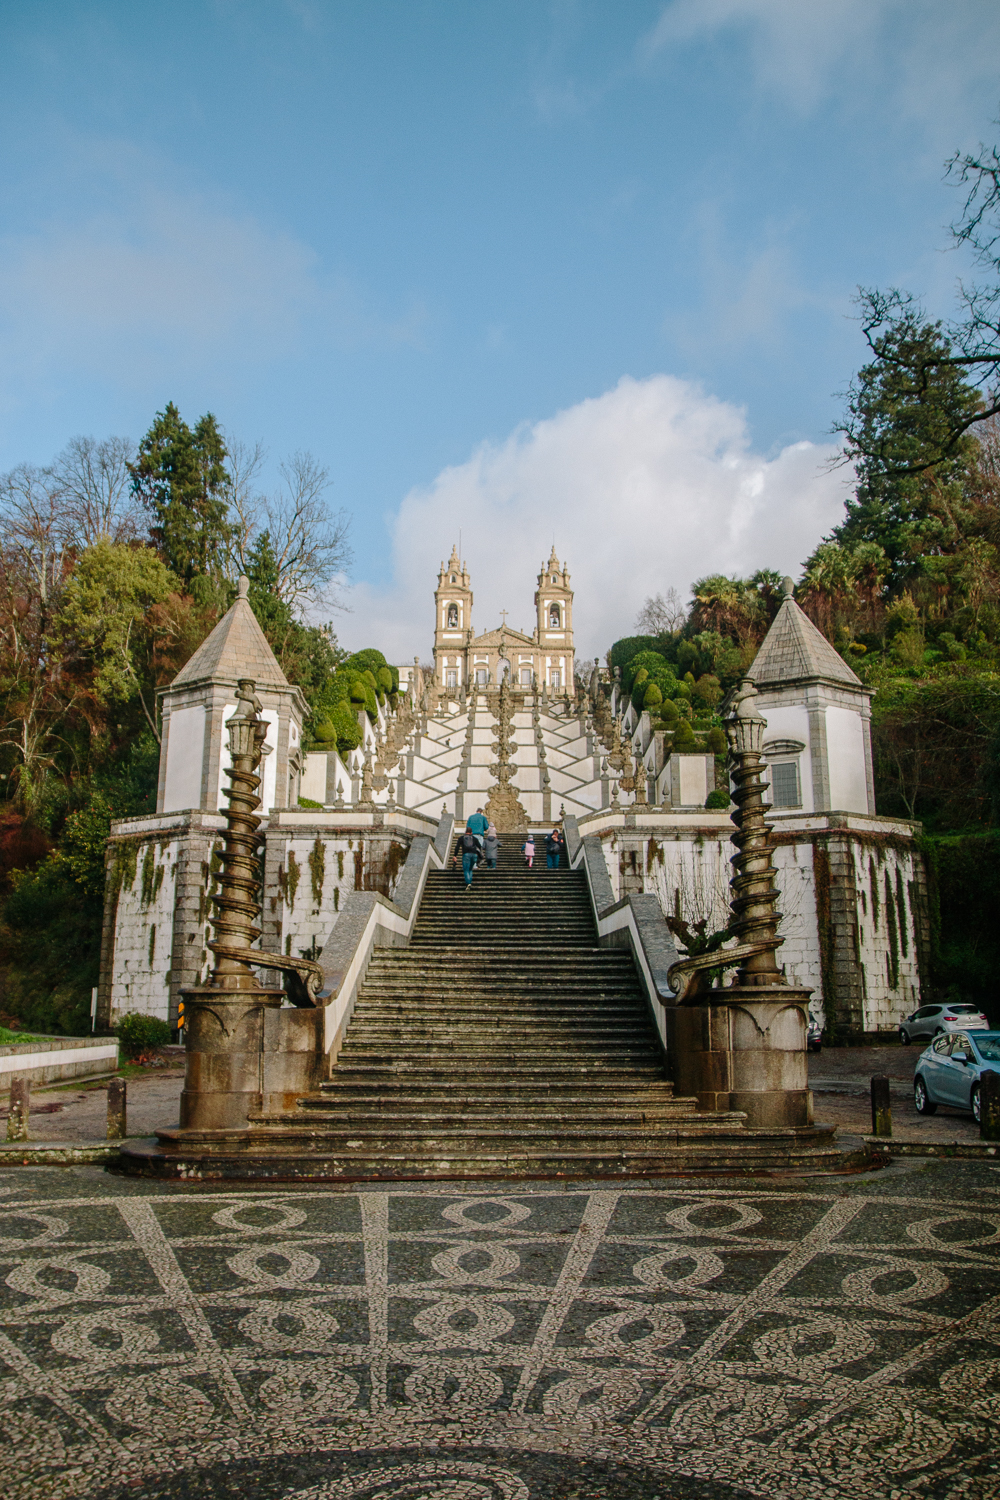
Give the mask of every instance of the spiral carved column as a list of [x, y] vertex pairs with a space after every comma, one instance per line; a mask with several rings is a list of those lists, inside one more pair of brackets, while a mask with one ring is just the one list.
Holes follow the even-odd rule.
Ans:
[[[776, 961], [779, 920], [771, 835], [765, 820], [763, 737], [767, 722], [756, 713], [756, 689], [749, 679], [742, 684], [726, 724], [735, 810], [733, 873], [730, 884], [731, 927], [736, 947], [682, 961], [671, 970], [671, 981], [679, 989], [673, 1030], [676, 1052], [675, 1079], [679, 1093], [695, 1093], [702, 1109], [743, 1111], [748, 1127], [806, 1127], [812, 1122], [812, 1096], [808, 1088], [806, 1037], [809, 990], [788, 985]], [[705, 986], [710, 970], [738, 966], [732, 983], [712, 989]]]
[[264, 1011], [282, 1006], [285, 991], [261, 987], [251, 964], [259, 965], [269, 957], [250, 949], [260, 933], [260, 882], [258, 858], [260, 763], [266, 730], [252, 681], [242, 680], [238, 685], [239, 708], [227, 725], [231, 753], [224, 847], [218, 893], [212, 896], [214, 937], [208, 946], [217, 959], [207, 984], [183, 992], [186, 1017], [186, 1079], [181, 1098], [180, 1125], [184, 1129], [211, 1130], [246, 1127], [250, 1112], [260, 1107], [263, 1093]]

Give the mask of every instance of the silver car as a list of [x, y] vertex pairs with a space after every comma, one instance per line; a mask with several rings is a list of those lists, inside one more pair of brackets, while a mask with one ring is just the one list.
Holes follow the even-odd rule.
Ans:
[[949, 1034], [958, 1030], [989, 1030], [989, 1020], [975, 1005], [964, 1003], [924, 1005], [900, 1023], [899, 1034], [901, 1043], [906, 1046], [915, 1041], [926, 1040], [942, 1033]]
[[985, 1072], [1000, 1072], [1000, 1031], [960, 1031], [950, 1034], [942, 1034], [918, 1057], [914, 1080], [914, 1100], [917, 1111], [923, 1115], [933, 1114], [940, 1103], [972, 1111], [975, 1121], [980, 1121], [981, 1105], [981, 1080]]

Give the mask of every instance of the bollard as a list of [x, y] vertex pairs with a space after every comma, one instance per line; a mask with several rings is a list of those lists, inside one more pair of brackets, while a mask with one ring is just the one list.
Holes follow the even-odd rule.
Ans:
[[126, 1080], [116, 1077], [111, 1080], [108, 1087], [107, 1116], [107, 1140], [124, 1140], [127, 1134], [126, 1117]]
[[982, 1072], [980, 1079], [980, 1139], [988, 1141], [1000, 1141], [1000, 1073], [992, 1070]]
[[6, 1136], [7, 1142], [27, 1141], [29, 1137], [30, 1093], [30, 1078], [13, 1078], [10, 1085], [10, 1097]]
[[884, 1075], [874, 1075], [870, 1080], [871, 1100], [872, 1134], [877, 1137], [892, 1137], [892, 1123], [889, 1079]]

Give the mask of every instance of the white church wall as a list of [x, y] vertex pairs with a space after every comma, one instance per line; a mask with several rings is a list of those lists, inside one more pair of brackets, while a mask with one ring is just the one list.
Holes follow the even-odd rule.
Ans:
[[798, 756], [802, 812], [809, 813], [815, 811], [815, 800], [810, 749], [811, 745], [809, 715], [805, 704], [784, 704], [773, 706], [768, 704], [766, 694], [761, 694], [760, 711], [767, 725], [764, 735], [765, 750], [768, 742], [789, 740], [801, 743], [805, 748]]
[[894, 1031], [901, 1019], [920, 1004], [915, 903], [916, 860], [912, 851], [877, 845], [857, 845], [854, 851], [859, 955], [864, 976], [863, 1010], [865, 1031]]
[[[267, 724], [262, 772], [261, 801], [261, 814], [265, 816], [271, 811], [275, 804], [279, 715], [275, 709], [263, 709], [260, 716]], [[219, 777], [215, 808], [223, 813], [228, 806], [228, 800], [224, 793], [231, 783], [226, 774], [232, 763], [227, 734], [223, 740], [219, 766]], [[224, 725], [236, 712], [236, 703], [226, 703], [223, 712]]]
[[860, 714], [852, 709], [835, 705], [828, 705], [825, 712], [829, 768], [830, 804], [832, 809], [865, 813], [869, 812], [865, 750], [864, 723]]
[[180, 840], [135, 843], [120, 852], [116, 876], [119, 886], [111, 971], [111, 1024], [131, 1010], [169, 1020], [170, 990], [176, 874]]
[[328, 758], [327, 752], [312, 752], [305, 755], [300, 785], [300, 796], [322, 804], [326, 802]]
[[171, 812], [196, 808], [201, 806], [204, 749], [205, 743], [205, 706], [201, 704], [177, 708], [165, 718], [166, 742], [163, 752], [166, 757], [165, 786], [163, 812]]

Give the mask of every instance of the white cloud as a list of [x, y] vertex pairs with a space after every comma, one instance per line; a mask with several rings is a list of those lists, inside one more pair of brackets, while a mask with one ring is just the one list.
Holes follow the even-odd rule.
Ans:
[[802, 441], [785, 448], [771, 461], [752, 451], [744, 412], [685, 381], [659, 374], [640, 381], [625, 376], [613, 390], [517, 431], [501, 443], [484, 443], [466, 463], [444, 469], [429, 487], [412, 491], [403, 501], [393, 527], [394, 577], [385, 589], [363, 584], [352, 589], [353, 616], [343, 634], [358, 644], [375, 644], [397, 662], [429, 655], [433, 629], [433, 594], [439, 564], [462, 533], [462, 551], [473, 577], [475, 630], [498, 625], [502, 607], [514, 627], [533, 629], [535, 579], [553, 544], [572, 571], [577, 649], [581, 655], [601, 655], [614, 639], [630, 631], [644, 597], [674, 585], [685, 595], [693, 580], [717, 571], [746, 574], [763, 565], [794, 573], [821, 537], [840, 517], [849, 479], [842, 470], [826, 470], [832, 448]]
[[978, 0], [862, 0], [671, 0], [638, 49], [644, 59], [729, 30], [742, 31], [748, 40], [748, 60], [755, 84], [806, 114], [832, 95], [841, 95], [856, 105], [869, 90], [873, 97], [891, 96], [901, 112], [930, 126], [935, 139], [941, 129], [954, 132], [969, 114], [970, 94], [984, 84], [993, 97], [996, 53], [1000, 40], [1000, 11]]
[[423, 309], [414, 307], [396, 319], [373, 312], [362, 287], [348, 276], [327, 270], [311, 246], [218, 199], [172, 184], [169, 168], [120, 142], [73, 141], [67, 155], [78, 170], [74, 203], [34, 229], [0, 236], [0, 334], [4, 346], [0, 400], [10, 415], [68, 376], [80, 375], [132, 389], [156, 386], [194, 368], [260, 368], [318, 338], [346, 349], [417, 342], [423, 330]]

